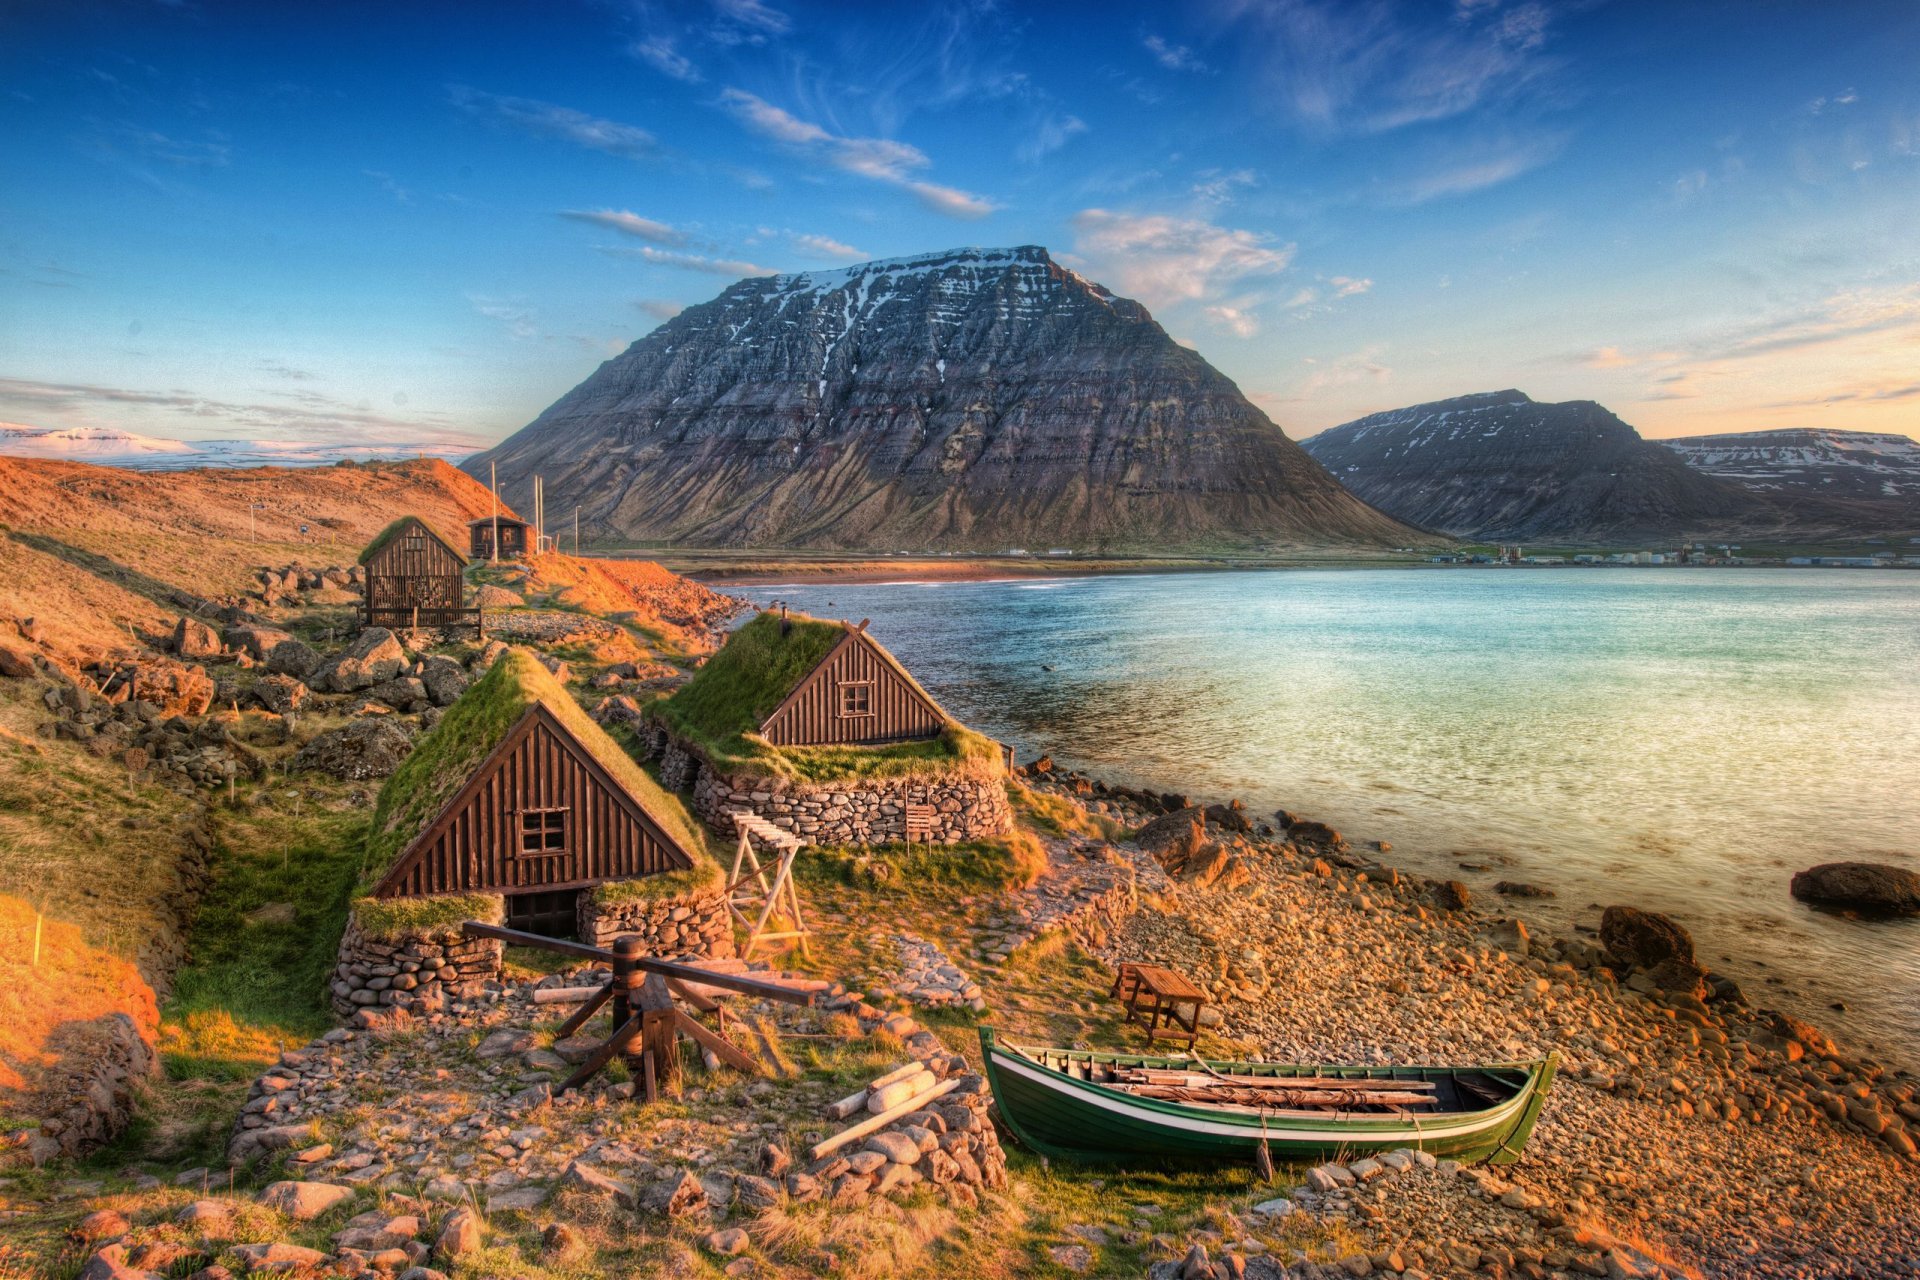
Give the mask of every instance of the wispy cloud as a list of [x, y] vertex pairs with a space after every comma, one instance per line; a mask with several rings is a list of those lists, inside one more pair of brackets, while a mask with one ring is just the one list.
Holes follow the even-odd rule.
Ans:
[[577, 146], [633, 160], [651, 159], [659, 154], [659, 145], [653, 134], [637, 126], [595, 116], [573, 109], [537, 100], [493, 94], [457, 84], [448, 89], [451, 104], [469, 114], [539, 137], [567, 142]]
[[1251, 168], [1241, 168], [1229, 171], [1212, 169], [1202, 171], [1190, 189], [1192, 196], [1197, 200], [1210, 205], [1222, 205], [1232, 202], [1238, 189], [1254, 187], [1258, 182], [1258, 176]]
[[1089, 131], [1089, 126], [1076, 115], [1045, 115], [1026, 130], [1015, 154], [1022, 162], [1033, 163], [1061, 149], [1074, 137]]
[[1303, 123], [1334, 132], [1379, 132], [1463, 114], [1488, 103], [1517, 97], [1542, 81], [1553, 64], [1543, 51], [1551, 36], [1552, 12], [1541, 2], [1462, 4], [1449, 13], [1431, 8], [1416, 9], [1382, 0], [1222, 0], [1217, 7], [1263, 69], [1265, 91]]
[[[1082, 211], [1073, 218], [1076, 252], [1089, 261], [1098, 277], [1153, 308], [1187, 302], [1205, 302], [1240, 313], [1249, 313], [1252, 302], [1229, 300], [1245, 281], [1271, 277], [1285, 270], [1294, 255], [1294, 246], [1274, 243], [1270, 237], [1251, 230], [1222, 227], [1207, 220], [1166, 215], [1137, 215], [1095, 208]], [[1238, 320], [1222, 315], [1214, 320]]]
[[824, 259], [847, 260], [865, 259], [871, 256], [862, 249], [824, 235], [797, 233], [788, 233], [788, 238], [796, 251], [804, 255]]
[[1194, 73], [1203, 73], [1209, 70], [1208, 65], [1187, 46], [1174, 44], [1155, 34], [1148, 34], [1142, 38], [1142, 45], [1162, 67], [1174, 71]]
[[906, 190], [934, 211], [958, 218], [977, 219], [995, 211], [999, 206], [984, 197], [914, 176], [932, 165], [928, 157], [913, 145], [889, 139], [839, 135], [738, 88], [725, 89], [721, 102], [749, 129], [774, 141], [805, 151], [844, 171]]
[[369, 169], [362, 171], [363, 175], [373, 180], [398, 203], [410, 206], [413, 202], [411, 192], [388, 173]]
[[709, 37], [722, 44], [760, 44], [770, 39], [786, 35], [792, 30], [792, 20], [787, 14], [758, 0], [709, 0], [715, 20], [708, 29]]
[[635, 299], [634, 306], [643, 313], [657, 321], [664, 322], [677, 316], [685, 309], [683, 304], [673, 300], [656, 298]]
[[1329, 278], [1328, 283], [1333, 289], [1333, 297], [1340, 298], [1355, 296], [1369, 292], [1375, 283], [1370, 278], [1355, 278], [1343, 276], [1334, 276]]
[[696, 253], [676, 251], [648, 246], [631, 247], [617, 246], [603, 246], [600, 250], [610, 256], [636, 258], [655, 265], [671, 267], [735, 279], [776, 274], [775, 270], [745, 260], [711, 257]]
[[1560, 154], [1567, 140], [1562, 136], [1555, 136], [1505, 141], [1498, 144], [1473, 148], [1390, 188], [1387, 194], [1392, 203], [1419, 204], [1442, 198], [1470, 194], [1508, 182], [1550, 162]]
[[699, 83], [702, 76], [691, 60], [677, 49], [674, 39], [670, 36], [655, 34], [635, 41], [629, 45], [629, 53], [671, 78], [687, 83]]
[[1297, 403], [1311, 400], [1333, 389], [1371, 383], [1384, 384], [1392, 380], [1394, 371], [1383, 360], [1387, 348], [1385, 344], [1370, 344], [1362, 349], [1325, 360], [1314, 357], [1303, 358], [1301, 362], [1306, 371], [1285, 396], [1277, 398], [1279, 403]]
[[177, 415], [189, 420], [196, 435], [204, 437], [210, 430], [307, 440], [383, 444], [404, 440], [426, 447], [469, 451], [485, 446], [482, 440], [444, 422], [443, 415], [431, 412], [400, 416], [376, 412], [365, 402], [349, 403], [307, 391], [288, 391], [284, 398], [293, 402], [227, 400], [182, 389], [151, 391], [96, 384], [51, 382], [0, 377], [0, 411], [24, 422], [38, 419], [41, 426], [49, 419], [71, 425], [126, 427], [128, 416]]
[[540, 332], [531, 310], [520, 304], [481, 295], [469, 295], [468, 300], [475, 313], [502, 323], [515, 339], [528, 339], [538, 336]]
[[665, 223], [622, 210], [565, 210], [560, 212], [560, 217], [611, 230], [660, 245], [677, 247], [689, 243], [689, 237], [683, 232]]

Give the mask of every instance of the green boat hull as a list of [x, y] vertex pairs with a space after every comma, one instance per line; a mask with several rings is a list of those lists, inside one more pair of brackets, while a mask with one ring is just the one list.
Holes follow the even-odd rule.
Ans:
[[1342, 1112], [1252, 1111], [1144, 1098], [1085, 1079], [1054, 1066], [1193, 1069], [1192, 1059], [1053, 1049], [1019, 1049], [997, 1043], [991, 1028], [980, 1032], [987, 1074], [1001, 1119], [1023, 1146], [1053, 1159], [1123, 1165], [1251, 1162], [1263, 1140], [1275, 1163], [1316, 1163], [1409, 1147], [1463, 1162], [1509, 1164], [1518, 1160], [1551, 1085], [1558, 1059], [1468, 1067], [1369, 1067], [1216, 1062], [1209, 1065], [1226, 1074], [1281, 1078], [1307, 1076], [1432, 1082], [1448, 1096], [1457, 1095], [1469, 1083], [1508, 1095], [1486, 1105], [1425, 1115]]

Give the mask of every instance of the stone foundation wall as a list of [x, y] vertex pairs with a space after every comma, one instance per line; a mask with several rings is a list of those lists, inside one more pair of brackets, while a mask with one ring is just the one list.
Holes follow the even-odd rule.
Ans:
[[351, 915], [340, 945], [330, 992], [332, 1007], [343, 1019], [364, 1008], [392, 1006], [417, 1014], [441, 1011], [451, 999], [459, 998], [502, 975], [504, 943], [494, 939], [467, 939], [456, 926], [392, 939], [375, 939], [363, 933], [356, 918]]
[[117, 1135], [132, 1116], [137, 1094], [158, 1070], [158, 1060], [132, 1016], [116, 1011], [95, 1020], [86, 1030], [87, 1053], [66, 1058], [45, 1091], [59, 1100], [28, 1138], [28, 1152], [36, 1166], [53, 1157], [83, 1155]]
[[641, 734], [643, 744], [659, 759], [662, 783], [675, 791], [691, 790], [694, 813], [721, 835], [733, 834], [725, 811], [744, 807], [817, 845], [871, 845], [904, 842], [906, 804], [930, 804], [935, 812], [932, 840], [949, 844], [1004, 835], [1013, 828], [1013, 816], [1002, 779], [964, 776], [857, 780], [839, 784], [807, 784], [757, 775], [726, 776], [717, 772], [704, 756], [655, 724]]
[[640, 935], [647, 954], [664, 957], [730, 957], [736, 954], [725, 893], [718, 888], [708, 892], [654, 900], [635, 900], [604, 903], [596, 901], [590, 889], [580, 896], [578, 934], [580, 940], [593, 946], [606, 947], [622, 934]]

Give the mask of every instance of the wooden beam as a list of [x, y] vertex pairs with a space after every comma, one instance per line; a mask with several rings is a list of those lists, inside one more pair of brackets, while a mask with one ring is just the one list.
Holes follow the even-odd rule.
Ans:
[[678, 1030], [693, 1040], [722, 1061], [746, 1073], [759, 1074], [757, 1065], [750, 1057], [724, 1038], [683, 1012], [675, 1012]]
[[601, 987], [577, 1010], [567, 1019], [555, 1033], [556, 1039], [563, 1040], [569, 1038], [583, 1026], [611, 997], [614, 985], [610, 982]]
[[939, 1083], [901, 1104], [838, 1133], [811, 1148], [811, 1158], [818, 1159], [858, 1138], [877, 1131], [950, 1092], [959, 1085], [960, 1079], [956, 1077]]

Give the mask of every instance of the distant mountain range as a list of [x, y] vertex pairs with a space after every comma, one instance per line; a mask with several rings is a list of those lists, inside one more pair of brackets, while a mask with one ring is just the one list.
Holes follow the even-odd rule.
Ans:
[[532, 477], [542, 477], [549, 511], [580, 510], [598, 538], [713, 546], [995, 551], [1013, 547], [1167, 551], [1408, 542], [1415, 534], [1352, 496], [1200, 356], [1174, 342], [1145, 309], [1055, 262], [1043, 247], [961, 249], [828, 271], [745, 279], [651, 331], [503, 443], [463, 464], [477, 478], [497, 462], [503, 492], [526, 508]]
[[1675, 451], [1694, 469], [1761, 491], [1784, 495], [1806, 495], [1879, 504], [1920, 504], [1920, 442], [1904, 435], [1817, 429], [1787, 429], [1665, 439], [1657, 443]]
[[[1819, 538], [1903, 530], [1920, 525], [1913, 494], [1920, 447], [1903, 437], [1840, 432], [1770, 432], [1653, 442], [1591, 400], [1543, 404], [1514, 389], [1417, 405], [1365, 417], [1310, 437], [1302, 446], [1361, 498], [1408, 523], [1457, 537], [1495, 540], [1618, 543], [1649, 539], [1770, 535]], [[1866, 477], [1886, 489], [1868, 496]]]
[[44, 428], [0, 422], [0, 455], [75, 461], [145, 470], [329, 465], [344, 460], [367, 461], [430, 457], [455, 460], [465, 455], [466, 449], [423, 444], [351, 445], [261, 440], [214, 440], [186, 441], [149, 436], [104, 427]]

